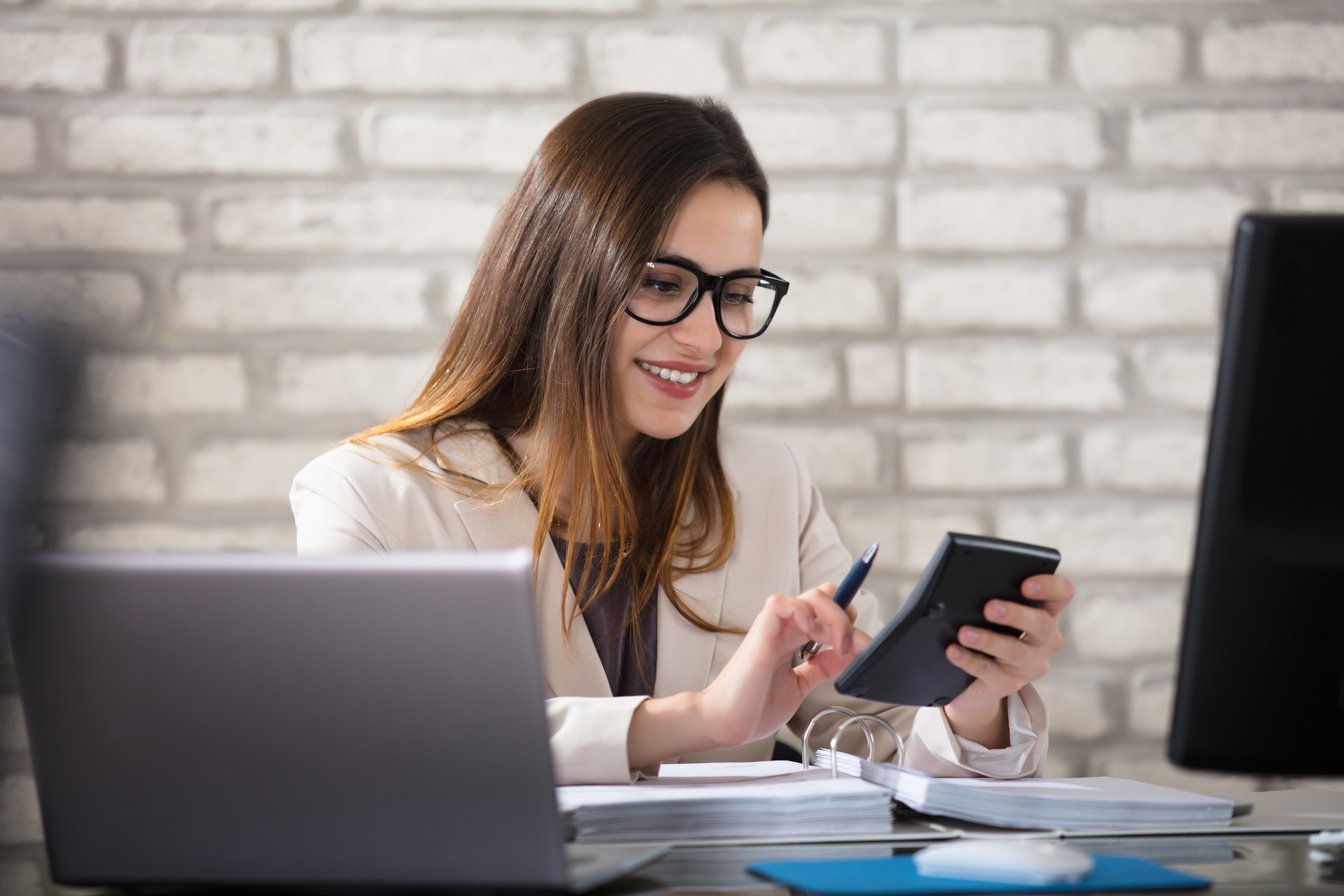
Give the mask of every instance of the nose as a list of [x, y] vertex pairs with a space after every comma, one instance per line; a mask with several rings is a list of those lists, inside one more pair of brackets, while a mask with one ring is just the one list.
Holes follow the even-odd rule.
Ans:
[[699, 355], [711, 355], [722, 345], [724, 337], [717, 324], [711, 291], [706, 290], [691, 314], [672, 327], [674, 339], [689, 351]]

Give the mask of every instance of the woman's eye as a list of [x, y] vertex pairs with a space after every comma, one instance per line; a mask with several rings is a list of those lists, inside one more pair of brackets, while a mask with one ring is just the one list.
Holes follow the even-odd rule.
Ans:
[[643, 285], [643, 289], [650, 292], [665, 296], [673, 296], [680, 294], [680, 288], [679, 284], [670, 281], [651, 279], [646, 279]]
[[733, 292], [723, 294], [723, 302], [730, 304], [754, 304], [754, 299], [751, 294], [739, 292]]

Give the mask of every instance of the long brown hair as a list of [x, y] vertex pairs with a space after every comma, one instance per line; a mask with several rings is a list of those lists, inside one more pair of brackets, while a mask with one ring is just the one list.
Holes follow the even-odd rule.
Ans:
[[[551, 532], [565, 524], [569, 546], [564, 565], [573, 570], [577, 541], [602, 547], [606, 562], [597, 570], [590, 554], [580, 576], [581, 591], [595, 596], [611, 587], [625, 570], [634, 586], [626, 626], [637, 629], [639, 614], [661, 587], [685, 619], [708, 631], [729, 631], [698, 614], [674, 589], [675, 578], [723, 566], [731, 553], [736, 534], [732, 495], [718, 455], [718, 428], [724, 393], [716, 394], [686, 433], [664, 441], [640, 435], [627, 457], [620, 454], [614, 429], [614, 400], [608, 370], [609, 345], [643, 264], [654, 257], [683, 199], [702, 181], [719, 180], [746, 187], [759, 200], [763, 223], [768, 220], [768, 183], [737, 121], [726, 107], [714, 101], [653, 94], [623, 94], [592, 100], [573, 111], [547, 135], [503, 209], [483, 249], [475, 275], [428, 384], [404, 413], [355, 437], [360, 442], [379, 435], [429, 429], [429, 449], [451, 477], [464, 485], [469, 477], [453, 468], [438, 449], [438, 438], [467, 422], [486, 425], [514, 461], [517, 478], [490, 487], [524, 487], [540, 511], [532, 548], [539, 557]], [[512, 454], [507, 437], [524, 432], [531, 434], [541, 465], [531, 472]], [[567, 628], [587, 604], [566, 609], [562, 625]], [[568, 518], [561, 517], [560, 495], [569, 491]]]

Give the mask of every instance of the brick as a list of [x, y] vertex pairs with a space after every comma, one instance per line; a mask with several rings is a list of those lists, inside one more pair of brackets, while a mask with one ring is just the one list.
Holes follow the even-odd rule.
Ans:
[[1153, 668], [1137, 669], [1131, 682], [1128, 718], [1128, 728], [1135, 734], [1152, 737], [1165, 737], [1170, 727], [1175, 684], [1172, 669], [1163, 667]]
[[731, 79], [723, 41], [717, 33], [703, 30], [612, 28], [591, 33], [587, 43], [587, 58], [592, 81], [599, 93], [630, 91], [673, 92], [687, 94], [722, 94], [730, 87]]
[[436, 13], [453, 12], [476, 12], [493, 13], [505, 11], [553, 14], [566, 13], [595, 14], [630, 12], [639, 10], [642, 5], [641, 0], [370, 0], [369, 7], [374, 9]]
[[1069, 58], [1074, 75], [1080, 85], [1091, 90], [1119, 89], [1158, 86], [1172, 84], [1179, 80], [1184, 63], [1184, 47], [1183, 36], [1178, 28], [1165, 25], [1097, 25], [1086, 28], [1070, 41]]
[[1051, 737], [1079, 740], [1095, 740], [1112, 733], [1114, 725], [1107, 711], [1109, 706], [1107, 680], [1104, 673], [1093, 670], [1072, 668], [1053, 670], [1051, 674], [1035, 683], [1048, 708]]
[[1301, 22], [1284, 22], [1237, 23], [1215, 22], [1205, 32], [1201, 45], [1201, 54], [1204, 71], [1210, 79], [1225, 81], [1285, 81], [1294, 80], [1333, 83], [1344, 81], [1344, 23], [1323, 21]]
[[1218, 360], [1215, 346], [1202, 344], [1154, 344], [1137, 345], [1134, 355], [1134, 361], [1138, 376], [1145, 392], [1161, 403], [1199, 412], [1207, 411], [1211, 404]]
[[959, 86], [984, 85], [1036, 85], [1048, 82], [1052, 66], [1053, 40], [1049, 29], [1032, 25], [933, 25], [916, 27], [906, 35], [900, 65], [902, 80], [916, 84]]
[[772, 251], [827, 249], [853, 250], [878, 247], [884, 234], [889, 205], [877, 184], [858, 184], [831, 187], [784, 186], [773, 189], [771, 200], [771, 217], [768, 240]]
[[897, 203], [898, 242], [901, 248], [912, 250], [945, 251], [1025, 252], [1058, 249], [1066, 245], [1069, 237], [1068, 200], [1062, 189], [1042, 186], [940, 186], [903, 184], [899, 189]]
[[874, 342], [846, 345], [844, 357], [845, 376], [850, 404], [859, 406], [894, 405], [901, 399], [901, 356], [899, 350], [891, 344]]
[[912, 573], [919, 573], [928, 562], [944, 533], [951, 531], [982, 532], [986, 530], [986, 520], [978, 513], [968, 507], [953, 504], [931, 505], [908, 501], [883, 501], [844, 502], [834, 517], [847, 543], [865, 545], [878, 541], [882, 546], [882, 567]]
[[1271, 109], [1193, 110], [1147, 112], [1137, 116], [1130, 127], [1129, 152], [1135, 165], [1148, 168], [1203, 171], [1211, 168], [1234, 170], [1265, 168], [1336, 170], [1344, 165], [1344, 110], [1330, 109], [1279, 108]]
[[1081, 443], [1081, 465], [1084, 483], [1092, 489], [1193, 494], [1197, 491], [1202, 473], [1206, 439], [1204, 429], [1185, 426], [1170, 426], [1159, 429], [1119, 427], [1087, 430], [1083, 435]]
[[276, 36], [258, 31], [201, 31], [155, 26], [148, 26], [133, 33], [128, 45], [126, 63], [128, 84], [134, 90], [150, 93], [176, 95], [224, 92], [249, 92], [263, 90], [275, 84], [279, 75], [279, 49]]
[[790, 281], [790, 290], [781, 301], [780, 307], [770, 325], [770, 332], [793, 333], [813, 333], [821, 331], [861, 331], [867, 333], [886, 327], [889, 323], [884, 292], [881, 284], [874, 275], [856, 271], [833, 269], [814, 272], [779, 273]]
[[69, 550], [109, 551], [169, 551], [192, 552], [241, 551], [293, 552], [295, 548], [295, 532], [292, 524], [282, 525], [253, 524], [243, 525], [189, 525], [161, 522], [124, 522], [92, 524], [77, 526], [59, 538], [60, 547]]
[[273, 399], [276, 406], [292, 414], [319, 414], [330, 413], [367, 414], [379, 418], [386, 418], [407, 407], [424, 385], [432, 369], [435, 356], [427, 354], [377, 354], [358, 352], [331, 356], [283, 355], [277, 360], [276, 385]]
[[74, 170], [142, 174], [328, 174], [340, 171], [344, 166], [340, 144], [341, 122], [337, 117], [286, 112], [282, 114], [254, 115], [93, 114], [73, 117], [68, 124], [68, 162]]
[[17, 824], [34, 824], [41, 821], [35, 783], [31, 774], [6, 774], [0, 781], [0, 824], [6, 825]]
[[83, 382], [85, 403], [100, 414], [163, 417], [185, 414], [213, 414], [246, 411], [248, 390], [244, 365], [239, 357], [231, 355], [197, 354], [167, 357], [97, 354], [88, 359]]
[[1036, 106], [1011, 108], [916, 106], [909, 114], [909, 157], [914, 169], [956, 169], [1027, 170], [1044, 168], [1072, 170], [1093, 170], [1106, 159], [1098, 112], [1083, 108], [1044, 108]]
[[905, 438], [901, 454], [903, 480], [911, 489], [922, 490], [975, 492], [1059, 488], [1066, 483], [1068, 472], [1063, 440], [1059, 435], [993, 434], [964, 433], [939, 436], [913, 436]]
[[0, 31], [0, 91], [48, 91], [83, 94], [98, 92], [108, 87], [112, 57], [107, 35], [101, 33], [70, 30]]
[[352, 268], [341, 269], [325, 268], [319, 270], [277, 271], [239, 270], [189, 270], [179, 278], [173, 316], [180, 327], [210, 331], [252, 333], [300, 330], [365, 331], [421, 331], [429, 322], [426, 304], [429, 276], [417, 270]]
[[480, 171], [520, 174], [547, 133], [564, 114], [559, 108], [516, 110], [457, 110], [450, 113], [434, 112], [388, 112], [376, 116], [371, 125], [370, 156], [375, 164], [391, 169], [426, 171]]
[[36, 126], [30, 119], [11, 116], [0, 116], [0, 175], [25, 172], [29, 171], [36, 167], [38, 142]]
[[902, 330], [927, 329], [1054, 329], [1064, 325], [1068, 312], [1068, 284], [1063, 272], [1049, 268], [991, 265], [963, 265], [955, 267], [916, 269], [901, 281], [900, 324]]
[[210, 14], [220, 12], [269, 13], [301, 12], [333, 9], [341, 5], [342, 0], [55, 0], [55, 5], [66, 9], [105, 13], [173, 12], [192, 14]]
[[1069, 648], [1075, 654], [1096, 662], [1117, 661], [1129, 662], [1156, 659], [1171, 660], [1179, 647], [1184, 599], [1183, 589], [1175, 585], [1147, 583], [1136, 585], [1091, 582], [1080, 585], [1078, 595], [1061, 618]]
[[1133, 333], [1153, 330], [1195, 328], [1210, 330], [1217, 326], [1220, 304], [1221, 283], [1218, 272], [1210, 267], [1182, 266], [1088, 266], [1081, 271], [1083, 318], [1098, 329], [1119, 333]]
[[144, 310], [145, 300], [142, 285], [133, 273], [114, 271], [17, 270], [7, 268], [0, 277], [0, 317], [17, 316], [27, 318], [53, 317], [101, 331], [127, 328], [139, 320]]
[[908, 403], [913, 410], [1070, 411], [1085, 413], [1116, 409], [1124, 406], [1120, 360], [1112, 349], [1099, 345], [1068, 342], [990, 342], [965, 340], [948, 343], [916, 343], [906, 348], [906, 384]]
[[1087, 215], [1089, 232], [1096, 240], [1114, 245], [1162, 248], [1193, 247], [1223, 248], [1230, 243], [1237, 218], [1255, 204], [1253, 195], [1246, 191], [1217, 187], [1129, 187], [1107, 186], [1093, 189], [1089, 195]]
[[[1133, 779], [1195, 792], [1219, 796], [1256, 792], [1261, 788], [1256, 779], [1248, 776], [1238, 776], [1189, 771], [1175, 767], [1165, 759], [1160, 744], [1141, 751], [1133, 748], [1094, 752], [1089, 774]], [[1295, 872], [1296, 864], [1289, 862], [1287, 852], [1267, 855], [1267, 861], [1278, 861], [1279, 868], [1265, 868], [1257, 879], [1275, 881], [1290, 880]]]
[[151, 440], [138, 438], [91, 441], [68, 442], [58, 446], [55, 472], [49, 493], [52, 498], [61, 502], [120, 505], [150, 505], [163, 503], [167, 495], [166, 481], [157, 449]]
[[995, 529], [1005, 537], [1057, 547], [1064, 559], [1060, 571], [1079, 582], [1089, 575], [1186, 575], [1193, 543], [1195, 510], [1190, 501], [1155, 500], [1138, 502], [1070, 503], [1030, 505], [1020, 501], [999, 509]]
[[1283, 209], [1308, 212], [1325, 212], [1344, 213], [1344, 189], [1336, 189], [1287, 186], [1276, 191], [1276, 206]]
[[899, 132], [896, 114], [883, 109], [820, 109], [812, 107], [735, 107], [735, 111], [763, 167], [770, 172], [801, 169], [850, 171], [857, 168], [885, 167], [896, 161]]
[[112, 197], [58, 197], [0, 196], [0, 251], [57, 250], [119, 251], [149, 253], [174, 253], [183, 250], [186, 241], [181, 214], [176, 204], [167, 200]]
[[733, 408], [762, 408], [766, 409], [809, 408], [834, 404], [838, 401], [841, 381], [838, 363], [830, 350], [769, 344], [750, 345], [739, 358], [727, 388], [726, 403]]
[[[742, 64], [747, 83], [755, 85], [816, 86], [873, 86], [887, 83], [887, 40], [884, 27], [876, 22], [814, 19], [763, 19], [751, 23], [741, 43]], [[752, 51], [754, 47], [768, 48], [761, 52]]]
[[881, 479], [882, 447], [877, 435], [871, 429], [853, 426], [834, 426], [818, 427], [773, 425], [750, 427], [780, 439], [790, 446], [810, 473], [815, 484], [823, 490], [842, 489], [870, 491]]
[[358, 28], [326, 25], [302, 26], [292, 37], [295, 87], [301, 91], [338, 91], [418, 93], [450, 92], [475, 93], [558, 91], [570, 86], [574, 61], [568, 37], [540, 32], [475, 30], [459, 27], [420, 25], [412, 27], [362, 26]]
[[385, 191], [381, 192], [349, 192], [332, 194], [243, 196], [219, 199], [213, 206], [213, 231], [217, 244], [225, 248], [269, 252], [309, 251], [418, 253], [473, 252], [480, 248], [500, 203], [472, 198], [437, 196], [428, 191], [414, 193]]
[[313, 439], [291, 438], [246, 438], [229, 441], [220, 440], [204, 444], [191, 452], [183, 465], [181, 480], [181, 500], [188, 505], [240, 506], [245, 505], [272, 505], [277, 508], [286, 508], [289, 488], [293, 477], [307, 462], [330, 447], [329, 443]]

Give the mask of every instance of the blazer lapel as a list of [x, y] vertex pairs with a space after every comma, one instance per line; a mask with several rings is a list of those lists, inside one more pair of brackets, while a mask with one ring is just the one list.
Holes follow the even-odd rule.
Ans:
[[[538, 565], [534, 598], [538, 632], [548, 696], [612, 696], [609, 682], [585, 623], [580, 617], [571, 625], [567, 640], [563, 629], [564, 611], [574, 606], [575, 598], [557, 553], [548, 544], [541, 553]], [[536, 507], [521, 490], [510, 490], [499, 495], [457, 500], [454, 506], [476, 549], [482, 551], [531, 546], [538, 518]], [[513, 474], [505, 458], [491, 445], [495, 458], [477, 458], [484, 481], [506, 482]]]

